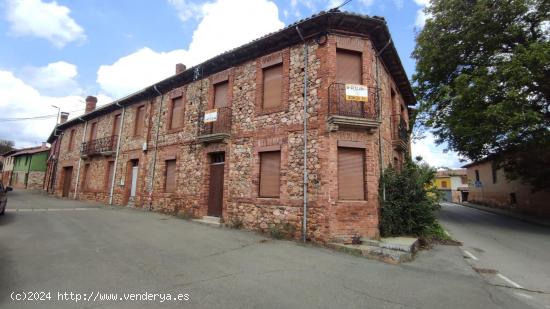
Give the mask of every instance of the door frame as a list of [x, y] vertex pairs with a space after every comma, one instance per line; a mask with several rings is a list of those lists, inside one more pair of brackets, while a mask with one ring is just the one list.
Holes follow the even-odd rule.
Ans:
[[[225, 185], [226, 167], [226, 154], [223, 150], [218, 152], [214, 152], [208, 153], [208, 169], [207, 178], [208, 184], [207, 189], [206, 208], [206, 212], [207, 216], [218, 216], [221, 218], [223, 217]], [[222, 166], [221, 171], [221, 186], [219, 196], [220, 201], [219, 210], [219, 214], [215, 213], [214, 214], [210, 211], [218, 211], [211, 208], [212, 178], [212, 166]]]

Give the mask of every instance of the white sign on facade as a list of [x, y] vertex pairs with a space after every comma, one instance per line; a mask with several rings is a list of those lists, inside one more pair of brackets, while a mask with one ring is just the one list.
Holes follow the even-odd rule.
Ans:
[[204, 120], [205, 123], [208, 123], [217, 121], [217, 109], [213, 109], [205, 111]]
[[346, 100], [351, 101], [368, 101], [368, 87], [363, 85], [349, 84], [345, 84], [345, 92]]

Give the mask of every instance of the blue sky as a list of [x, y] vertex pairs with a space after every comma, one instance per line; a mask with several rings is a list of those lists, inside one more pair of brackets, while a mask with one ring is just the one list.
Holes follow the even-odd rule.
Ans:
[[[337, 5], [344, 1], [324, 0], [289, 1], [249, 0], [214, 0], [206, 2], [183, 0], [132, 1], [126, 0], [49, 1], [45, 0], [0, 0], [0, 99], [0, 123], [4, 129], [0, 131], [0, 137], [15, 140], [17, 146], [22, 147], [40, 143], [48, 136], [55, 122], [55, 117], [24, 120], [12, 119], [57, 114], [54, 105], [76, 116], [83, 111], [83, 98], [89, 94], [98, 96], [100, 104], [105, 104], [173, 74], [175, 62], [182, 62], [189, 66], [205, 60], [217, 54], [318, 12]], [[414, 44], [414, 34], [422, 28], [424, 17], [421, 9], [427, 5], [428, 0], [353, 0], [343, 9], [364, 14], [382, 16], [386, 18], [395, 43], [408, 75], [412, 77], [415, 62], [410, 57]], [[413, 153], [422, 155], [431, 165], [456, 167], [460, 164], [455, 153], [442, 153], [441, 148], [434, 145], [432, 135], [413, 145]]]

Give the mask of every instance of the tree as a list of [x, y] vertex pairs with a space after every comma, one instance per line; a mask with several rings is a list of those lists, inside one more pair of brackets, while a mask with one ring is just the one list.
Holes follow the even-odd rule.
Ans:
[[9, 140], [0, 139], [0, 155], [5, 153], [14, 149], [14, 142]]
[[471, 160], [478, 160], [488, 156], [495, 157], [498, 167], [503, 167], [509, 179], [518, 179], [531, 184], [537, 189], [550, 189], [550, 2], [546, 0], [433, 0], [425, 12], [430, 16], [416, 39], [416, 46], [412, 56], [418, 61], [414, 78], [416, 94], [420, 104], [416, 125], [431, 127], [438, 143], [447, 142], [450, 149]]

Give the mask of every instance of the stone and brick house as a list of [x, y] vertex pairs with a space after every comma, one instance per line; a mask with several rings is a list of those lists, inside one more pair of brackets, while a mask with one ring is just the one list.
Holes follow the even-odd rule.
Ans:
[[[95, 110], [96, 99], [88, 96], [86, 114], [58, 125], [47, 141], [52, 143], [47, 182], [48, 190], [56, 196], [138, 207], [166, 213], [218, 217], [227, 223], [237, 222], [247, 229], [264, 231], [281, 225], [294, 227], [298, 238], [302, 229], [304, 202], [304, 76], [307, 72], [307, 238], [315, 241], [350, 240], [353, 235], [378, 237], [379, 183], [380, 167], [402, 163], [410, 147], [408, 135], [408, 106], [415, 104], [415, 98], [384, 19], [334, 11], [316, 15], [187, 69], [181, 64], [176, 65], [176, 75]], [[346, 85], [361, 85], [369, 91], [367, 101], [355, 101], [346, 95]]]
[[16, 188], [23, 189], [41, 190], [43, 187], [45, 177], [46, 165], [49, 149], [44, 143], [42, 146], [20, 149], [11, 155], [13, 159], [13, 167], [8, 184]]
[[486, 205], [491, 207], [500, 208], [539, 217], [550, 218], [550, 192], [546, 191], [541, 191], [533, 192], [532, 187], [517, 180], [513, 180], [507, 179], [504, 170], [497, 167], [492, 157], [488, 157], [484, 159], [462, 166], [467, 169], [468, 185], [468, 202], [476, 203]]

